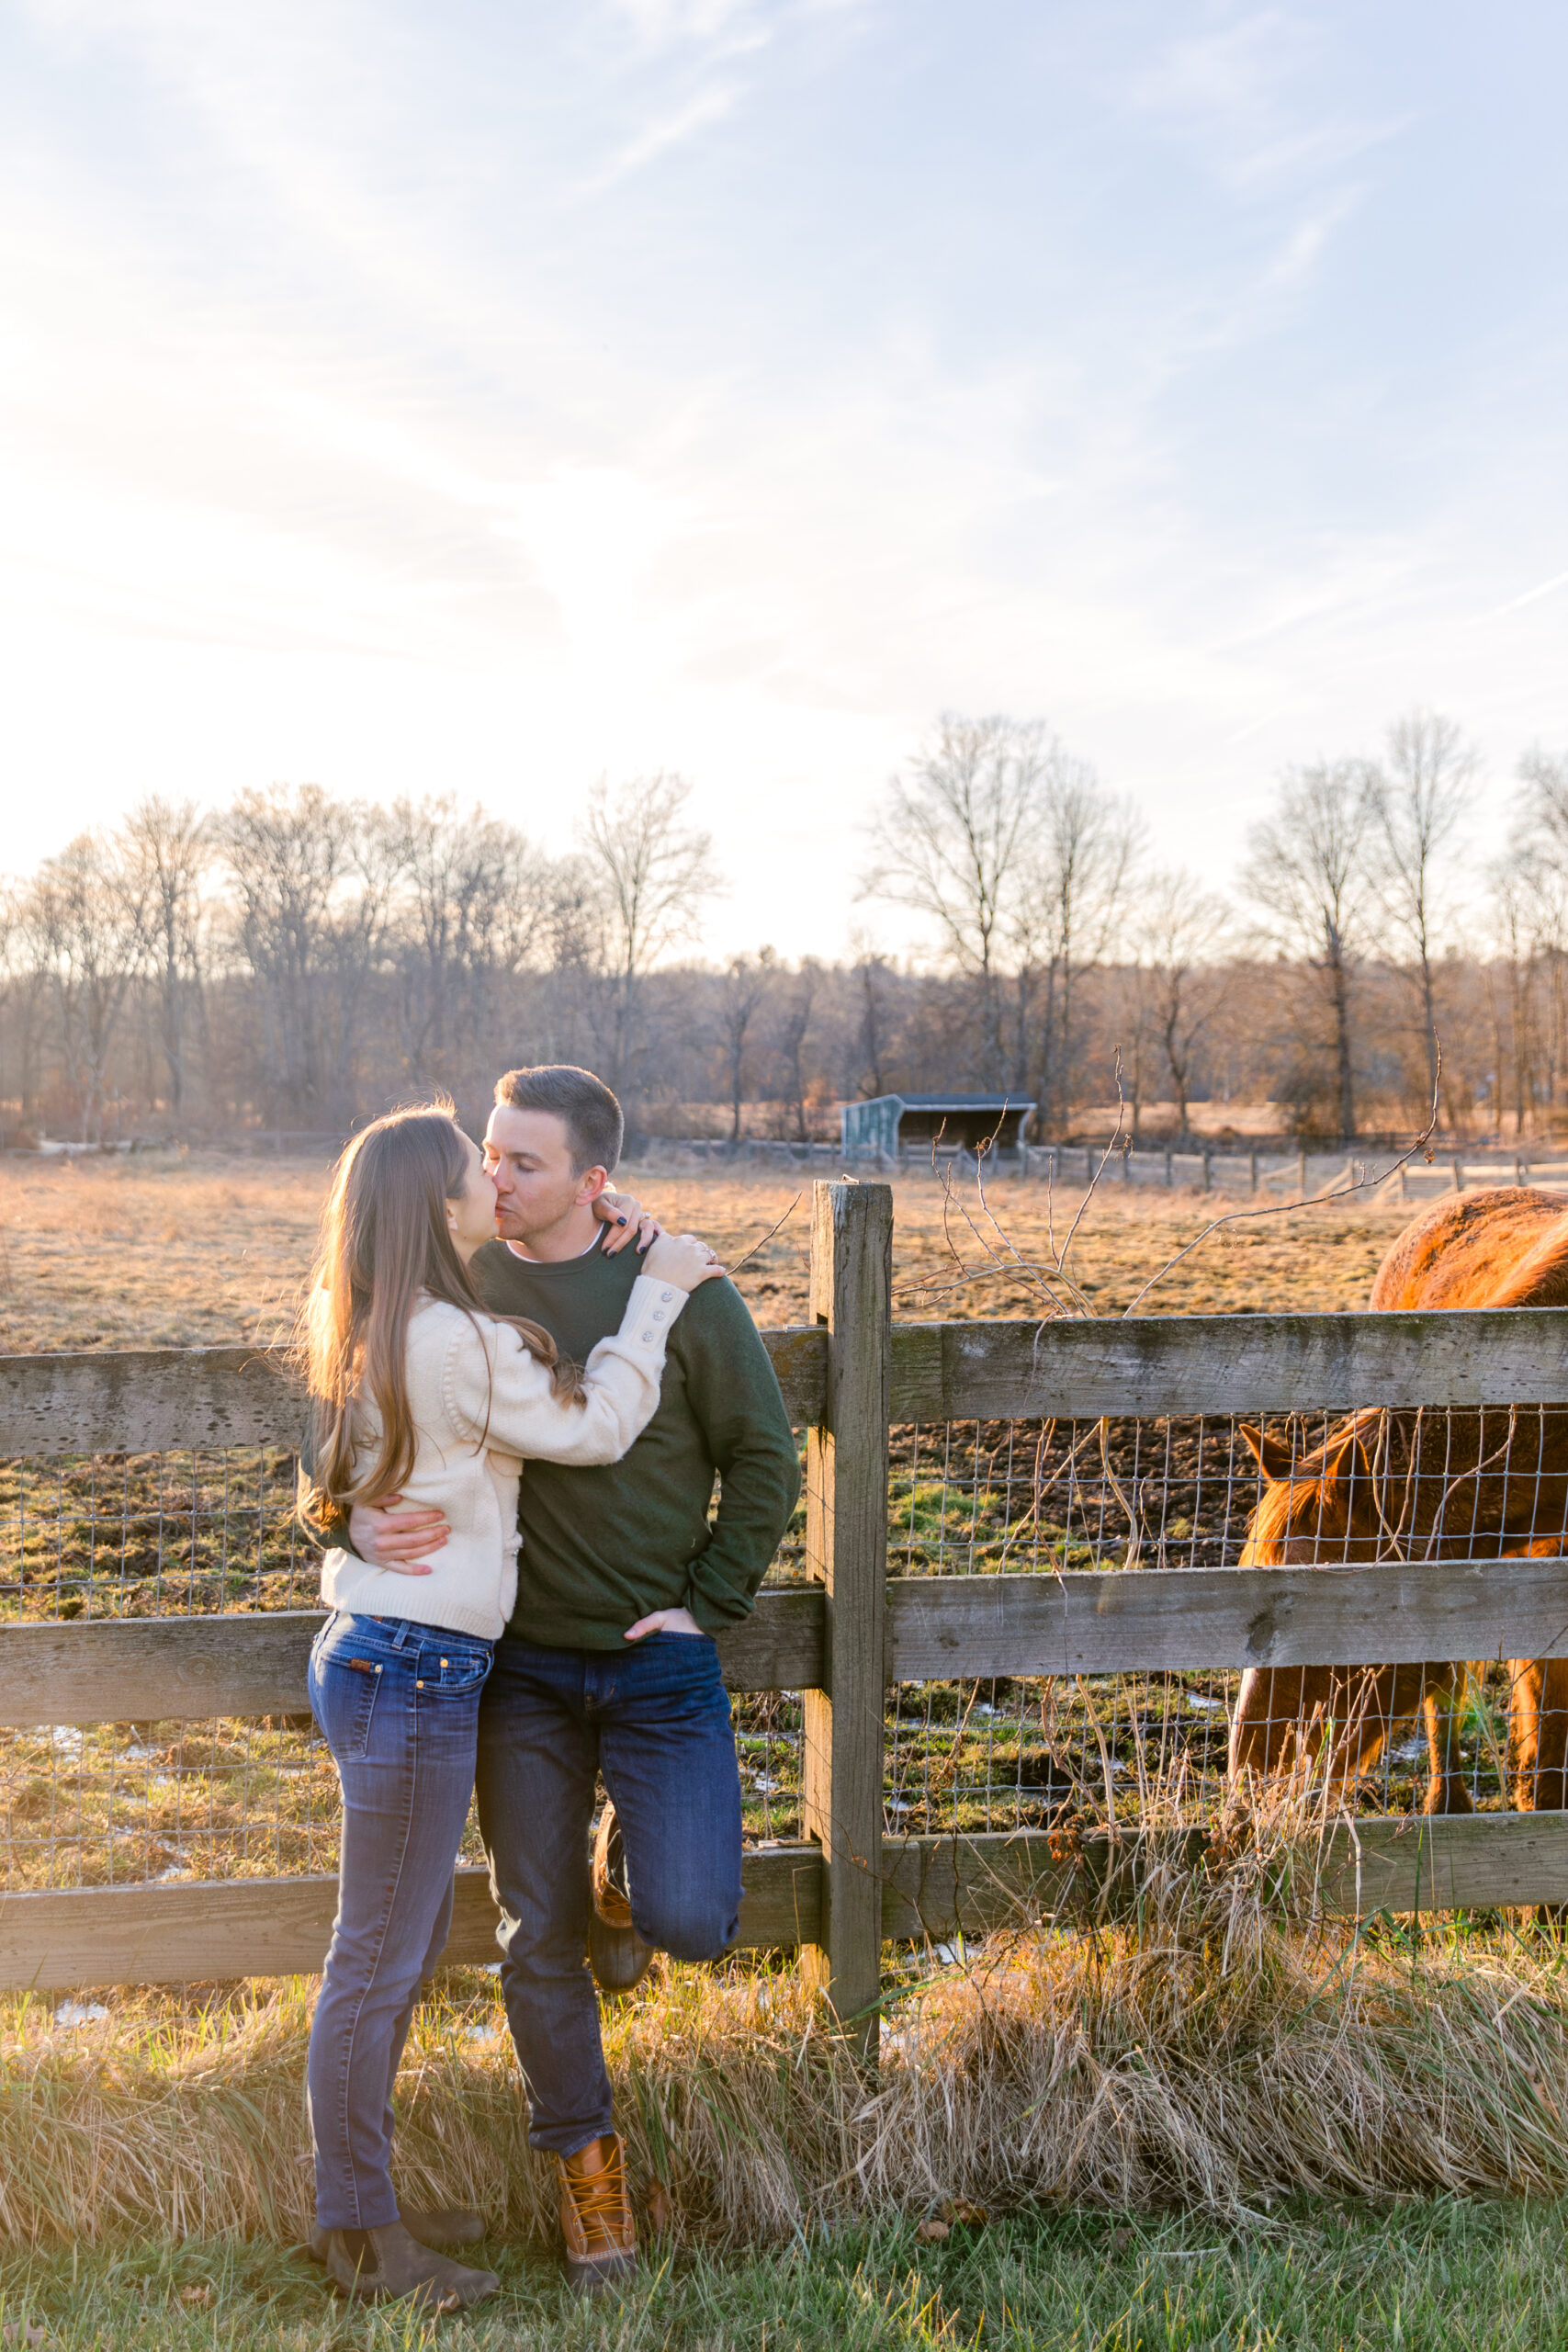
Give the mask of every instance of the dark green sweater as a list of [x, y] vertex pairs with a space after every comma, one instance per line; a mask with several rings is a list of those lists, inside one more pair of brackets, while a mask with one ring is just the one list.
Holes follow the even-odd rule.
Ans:
[[[797, 1451], [772, 1363], [738, 1291], [725, 1279], [700, 1284], [671, 1330], [660, 1404], [643, 1433], [617, 1464], [570, 1468], [532, 1458], [525, 1465], [518, 1510], [522, 1538], [517, 1600], [507, 1634], [544, 1645], [592, 1650], [620, 1649], [626, 1626], [653, 1611], [684, 1605], [708, 1633], [746, 1616], [792, 1513], [800, 1484]], [[611, 1258], [598, 1250], [561, 1262], [523, 1261], [498, 1239], [480, 1248], [471, 1268], [480, 1296], [494, 1312], [525, 1316], [547, 1329], [565, 1355], [583, 1363], [596, 1341], [617, 1331], [642, 1259], [634, 1246]], [[716, 1469], [721, 1497], [712, 1524], [708, 1516]]]

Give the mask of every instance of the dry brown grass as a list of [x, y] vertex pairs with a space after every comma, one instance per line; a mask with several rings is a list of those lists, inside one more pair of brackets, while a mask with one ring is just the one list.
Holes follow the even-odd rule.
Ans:
[[[310, 1252], [327, 1171], [322, 1162], [171, 1152], [124, 1159], [0, 1159], [0, 1351], [252, 1343], [284, 1329]], [[1234, 1227], [1213, 1236], [1149, 1295], [1144, 1312], [1337, 1310], [1364, 1305], [1376, 1263], [1411, 1212], [1361, 1199]], [[761, 1242], [799, 1193], [799, 1205], [737, 1278], [761, 1323], [778, 1325], [805, 1319], [810, 1188], [808, 1172], [666, 1173], [652, 1166], [626, 1179], [668, 1224], [701, 1230], [735, 1261]], [[908, 1317], [1026, 1315], [1036, 1305], [1018, 1279], [961, 1281], [950, 1257], [949, 1235], [970, 1267], [982, 1253], [929, 1175], [896, 1183], [896, 1311]], [[1075, 1245], [1072, 1262], [1097, 1309], [1114, 1312], [1225, 1203], [1190, 1193], [1123, 1193], [1112, 1180], [1101, 1188]], [[991, 1195], [1002, 1226], [1025, 1257], [1043, 1251], [1047, 1223], [1044, 1187], [1003, 1178]], [[1058, 1240], [1081, 1194], [1067, 1191], [1055, 1203]]]
[[[797, 1974], [660, 1969], [640, 1997], [608, 2018], [607, 2051], [639, 2195], [662, 2181], [682, 2237], [726, 2248], [765, 2245], [853, 2216], [925, 2213], [950, 2198], [999, 2211], [1045, 2204], [1152, 2209], [1177, 2204], [1235, 2219], [1289, 2195], [1560, 2194], [1568, 2187], [1568, 1991], [1550, 1955], [1474, 1939], [1461, 1957], [1317, 1941], [1269, 1925], [1247, 1893], [1222, 1887], [1129, 1933], [995, 1939], [979, 1962], [915, 1983], [895, 2007], [879, 2082], [861, 2081]], [[31, 2244], [124, 2233], [301, 2236], [310, 2216], [310, 2178], [300, 2094], [310, 1984], [301, 1979], [184, 2016], [149, 1996], [117, 1996], [109, 2019], [76, 2032], [50, 2030], [48, 2007], [33, 2002], [0, 2059], [0, 2237]], [[404, 2194], [477, 2205], [508, 2235], [550, 2239], [550, 2178], [525, 2148], [519, 2086], [492, 1981], [468, 1975], [421, 2011], [400, 2086], [399, 2165]]]

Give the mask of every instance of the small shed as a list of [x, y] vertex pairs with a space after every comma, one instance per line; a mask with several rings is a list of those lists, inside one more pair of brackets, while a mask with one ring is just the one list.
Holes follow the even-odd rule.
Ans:
[[1011, 1153], [1018, 1148], [1024, 1125], [1036, 1108], [1035, 1102], [1004, 1093], [889, 1093], [841, 1106], [841, 1149], [846, 1158], [872, 1155], [895, 1159], [901, 1150], [927, 1151], [940, 1137], [939, 1149], [976, 1149], [988, 1142], [997, 1152]]

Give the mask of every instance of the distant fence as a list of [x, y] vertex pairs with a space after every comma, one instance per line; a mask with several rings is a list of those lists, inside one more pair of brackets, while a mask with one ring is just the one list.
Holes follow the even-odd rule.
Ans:
[[[1568, 1322], [1560, 1311], [891, 1324], [892, 1194], [884, 1184], [820, 1182], [814, 1196], [810, 1325], [764, 1334], [807, 1453], [805, 1525], [751, 1618], [719, 1643], [739, 1710], [748, 1827], [741, 1944], [802, 1950], [842, 2016], [864, 2018], [877, 2000], [884, 1940], [976, 1933], [1006, 1918], [1082, 1916], [1124, 1866], [1156, 1785], [1199, 1839], [1223, 1789], [1225, 1712], [1243, 1668], [1568, 1655], [1568, 1559], [1443, 1558], [1271, 1571], [1234, 1566], [1258, 1484], [1235, 1417], [1288, 1414], [1294, 1428], [1369, 1406], [1458, 1413], [1568, 1405]], [[314, 1560], [291, 1526], [289, 1476], [299, 1404], [265, 1352], [215, 1350], [0, 1358], [0, 1719], [9, 1888], [0, 1898], [0, 1985], [41, 1988], [289, 1973], [320, 1967], [333, 1911], [334, 1784], [304, 1710]], [[1399, 1750], [1383, 1770], [1383, 1813], [1346, 1814], [1320, 1855], [1319, 1900], [1342, 1914], [1568, 1901], [1568, 1814], [1413, 1818], [1415, 1780]], [[482, 1870], [462, 1870], [448, 1961], [491, 1959], [495, 1921]], [[1470, 1773], [1483, 1804], [1507, 1803], [1480, 1728]]]

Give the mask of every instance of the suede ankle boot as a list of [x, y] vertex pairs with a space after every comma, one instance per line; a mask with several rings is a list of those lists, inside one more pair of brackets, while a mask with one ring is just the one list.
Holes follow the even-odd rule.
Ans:
[[435, 2314], [446, 2314], [478, 2304], [497, 2290], [500, 2281], [493, 2273], [468, 2268], [421, 2245], [400, 2222], [363, 2231], [334, 2230], [329, 2233], [325, 2261], [329, 2278], [337, 2290], [352, 2298], [374, 2301], [416, 2300]]

